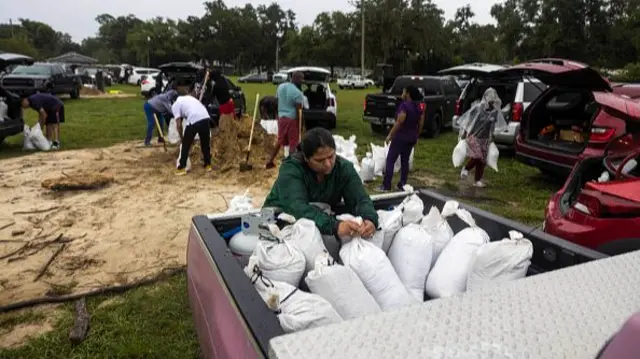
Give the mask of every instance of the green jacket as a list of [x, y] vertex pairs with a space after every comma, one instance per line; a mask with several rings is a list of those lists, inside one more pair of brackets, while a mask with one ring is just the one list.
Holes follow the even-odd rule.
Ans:
[[336, 157], [336, 162], [333, 170], [322, 183], [318, 183], [316, 175], [308, 166], [300, 154], [293, 154], [283, 161], [279, 170], [279, 175], [264, 203], [265, 207], [279, 207], [285, 212], [292, 215], [297, 219], [306, 218], [314, 221], [322, 234], [329, 235], [336, 235], [338, 222], [336, 218], [325, 213], [320, 209], [308, 203], [319, 202], [328, 204], [333, 208], [344, 200], [347, 213], [370, 220], [378, 228], [378, 215], [369, 196], [366, 192], [360, 178], [351, 162], [339, 156]]

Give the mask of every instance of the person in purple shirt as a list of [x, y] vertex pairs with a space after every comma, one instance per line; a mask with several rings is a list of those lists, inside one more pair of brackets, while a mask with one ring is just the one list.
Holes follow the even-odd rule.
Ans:
[[422, 131], [424, 123], [424, 113], [421, 101], [423, 98], [422, 94], [417, 87], [411, 86], [407, 86], [403, 91], [402, 98], [402, 102], [396, 110], [396, 121], [385, 141], [391, 142], [389, 150], [387, 154], [385, 172], [383, 182], [379, 190], [383, 192], [390, 191], [394, 166], [399, 156], [401, 161], [400, 180], [397, 187], [400, 191], [406, 185], [409, 171], [409, 161], [410, 155]]
[[22, 107], [25, 109], [30, 107], [39, 113], [39, 122], [41, 127], [46, 129], [45, 135], [51, 144], [51, 149], [59, 149], [60, 145], [60, 123], [65, 123], [64, 104], [57, 96], [47, 93], [36, 93], [22, 99]]

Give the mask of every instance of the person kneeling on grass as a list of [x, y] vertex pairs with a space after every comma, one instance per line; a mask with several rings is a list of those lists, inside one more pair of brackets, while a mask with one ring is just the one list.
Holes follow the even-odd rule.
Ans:
[[42, 129], [46, 128], [46, 137], [49, 141], [51, 145], [51, 149], [59, 149], [60, 145], [60, 123], [65, 123], [64, 108], [64, 104], [57, 96], [47, 93], [36, 93], [22, 99], [22, 107], [26, 109], [30, 107], [39, 112], [39, 123]]
[[500, 131], [507, 126], [507, 125], [501, 110], [502, 104], [496, 90], [492, 88], [488, 88], [483, 95], [481, 102], [475, 105], [459, 119], [461, 138], [466, 139], [468, 151], [467, 155], [470, 159], [467, 164], [462, 170], [460, 174], [461, 179], [466, 179], [470, 170], [475, 167], [475, 179], [474, 186], [481, 188], [486, 187], [482, 180], [486, 164], [486, 160], [491, 142], [493, 141], [493, 135], [496, 131]]
[[[209, 114], [206, 108], [195, 96], [194, 90], [190, 94], [178, 97], [172, 107], [172, 113], [176, 120], [176, 124], [181, 140], [179, 160], [178, 166], [176, 170], [176, 175], [185, 175], [187, 172], [186, 168], [190, 150], [195, 138], [196, 134], [199, 136], [204, 163], [205, 171], [211, 171], [210, 130], [209, 122], [210, 118]], [[187, 124], [183, 131], [183, 121]]]
[[[156, 126], [154, 116], [157, 117], [160, 126], [159, 131], [165, 127], [165, 122], [167, 122], [172, 112], [172, 105], [178, 97], [178, 93], [174, 88], [164, 93], [155, 96], [148, 100], [143, 106], [147, 121], [147, 129], [144, 144], [146, 146], [151, 146], [151, 140], [153, 135], [153, 131]], [[159, 133], [158, 142], [162, 144], [163, 140]]]
[[403, 187], [407, 184], [409, 168], [409, 161], [411, 153], [418, 140], [423, 128], [425, 115], [421, 105], [423, 96], [416, 86], [408, 86], [403, 90], [402, 99], [403, 101], [396, 111], [396, 121], [387, 138], [386, 141], [391, 142], [386, 159], [386, 164], [384, 177], [382, 185], [377, 189], [383, 192], [390, 191], [394, 168], [396, 162], [399, 156], [401, 161], [400, 180], [397, 186], [398, 190], [403, 191]]
[[[322, 128], [313, 128], [306, 133], [294, 152], [281, 163], [278, 177], [264, 203], [265, 207], [280, 207], [283, 212], [290, 214], [297, 219], [306, 218], [314, 221], [322, 234], [325, 245], [332, 256], [337, 256], [339, 244], [338, 239], [347, 239], [357, 236], [369, 238], [375, 234], [378, 223], [378, 216], [371, 199], [367, 193], [358, 174], [354, 168], [352, 163], [336, 154], [336, 145], [331, 132]], [[311, 203], [323, 203], [335, 208], [344, 200], [345, 212], [363, 218], [363, 225], [350, 221], [340, 221]]]

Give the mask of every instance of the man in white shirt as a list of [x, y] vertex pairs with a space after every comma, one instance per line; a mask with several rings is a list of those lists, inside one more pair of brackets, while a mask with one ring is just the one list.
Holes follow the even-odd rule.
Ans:
[[[209, 126], [210, 117], [206, 108], [192, 93], [190, 94], [178, 97], [172, 106], [172, 112], [176, 121], [176, 125], [182, 141], [181, 142], [179, 164], [176, 170], [176, 175], [186, 175], [186, 169], [187, 161], [191, 147], [197, 134], [199, 138], [206, 171], [211, 171], [210, 131], [210, 124]], [[183, 133], [183, 120], [186, 125]]]

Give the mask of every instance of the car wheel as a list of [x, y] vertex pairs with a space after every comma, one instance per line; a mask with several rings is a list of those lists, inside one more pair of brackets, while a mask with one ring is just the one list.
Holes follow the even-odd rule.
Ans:
[[364, 88], [367, 89], [369, 88], [369, 84], [365, 84]]
[[385, 126], [381, 125], [371, 124], [371, 129], [373, 133], [385, 135], [387, 134], [387, 130]]
[[439, 113], [436, 113], [433, 117], [431, 121], [431, 128], [429, 132], [428, 130], [427, 136], [430, 138], [435, 138], [439, 136], [441, 132], [442, 126], [442, 121], [441, 117]]
[[339, 86], [339, 89], [342, 89], [340, 90], [344, 89], [344, 86]]

